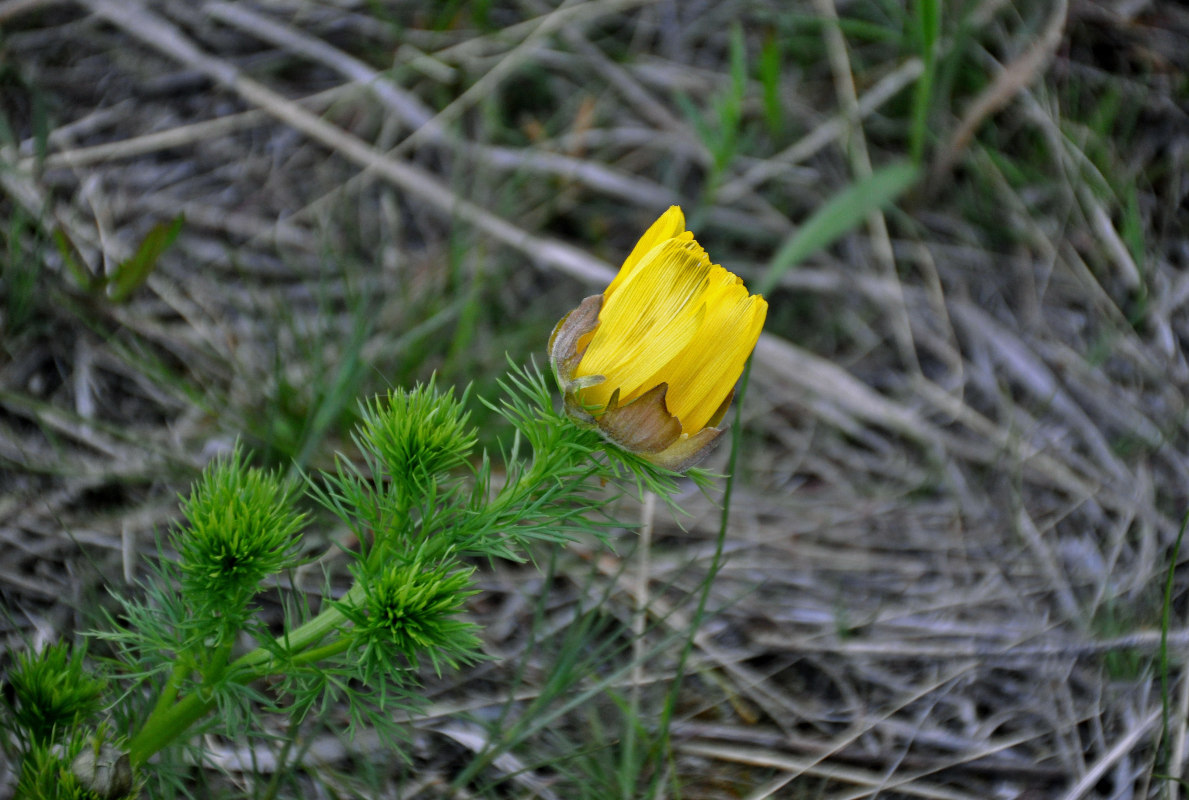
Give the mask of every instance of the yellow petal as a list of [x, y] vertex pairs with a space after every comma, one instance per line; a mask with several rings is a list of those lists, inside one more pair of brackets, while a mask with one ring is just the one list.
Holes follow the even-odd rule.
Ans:
[[684, 433], [695, 433], [707, 425], [731, 392], [757, 340], [765, 319], [767, 307], [766, 301], [761, 296], [751, 296], [735, 276], [715, 265], [705, 297], [706, 310], [700, 329], [683, 351], [657, 373], [657, 379], [669, 383], [670, 390], [666, 398], [670, 412], [680, 419]]
[[621, 404], [625, 404], [662, 381], [654, 380], [656, 373], [687, 347], [699, 330], [705, 311], [704, 295], [710, 270], [705, 251], [693, 240], [669, 239], [648, 254], [612, 296], [604, 295], [603, 307], [599, 315], [599, 325], [574, 373], [575, 377], [602, 375], [608, 380], [583, 391], [582, 401], [593, 406], [604, 406], [617, 388]]
[[604, 297], [608, 297], [617, 290], [650, 251], [669, 239], [676, 238], [683, 240], [693, 240], [693, 234], [685, 229], [685, 221], [683, 213], [679, 206], [674, 205], [658, 218], [641, 237], [630, 254], [625, 260], [618, 274], [604, 292]]

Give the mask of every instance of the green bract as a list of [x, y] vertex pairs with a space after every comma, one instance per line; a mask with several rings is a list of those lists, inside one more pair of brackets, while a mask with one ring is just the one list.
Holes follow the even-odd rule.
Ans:
[[384, 398], [376, 398], [361, 405], [362, 420], [356, 442], [362, 451], [376, 458], [385, 476], [394, 482], [394, 486], [408, 501], [414, 493], [424, 490], [437, 476], [465, 463], [476, 443], [476, 434], [461, 400], [454, 399], [452, 389], [444, 393], [438, 391], [432, 380], [427, 384], [418, 386], [412, 390], [394, 389]]
[[466, 598], [475, 594], [469, 581], [474, 569], [450, 564], [426, 565], [415, 561], [411, 563], [389, 563], [365, 582], [365, 598], [360, 609], [349, 615], [355, 623], [354, 634], [367, 659], [379, 659], [395, 669], [407, 665], [417, 669], [420, 657], [427, 657], [439, 675], [443, 666], [451, 668], [478, 660], [480, 642], [475, 632], [477, 626], [459, 619]]
[[243, 606], [258, 590], [261, 580], [281, 570], [286, 564], [305, 516], [293, 507], [294, 488], [277, 474], [248, 467], [238, 444], [229, 456], [217, 458], [208, 467], [189, 497], [182, 501], [181, 509], [188, 525], [175, 533], [184, 592], [193, 605], [232, 613]]
[[459, 473], [463, 473], [477, 438], [463, 404], [467, 396], [456, 400], [452, 391], [440, 392], [432, 380], [409, 391], [398, 389], [360, 404], [361, 423], [352, 437], [363, 463], [338, 456], [334, 471], [310, 482], [310, 495], [342, 520], [357, 535], [363, 548], [398, 548], [407, 552], [411, 542], [429, 537], [442, 520], [438, 513], [445, 506], [458, 506], [464, 503]]
[[7, 679], [4, 695], [10, 714], [10, 722], [35, 744], [51, 744], [66, 736], [76, 723], [93, 715], [101, 708], [105, 682], [92, 676], [84, 667], [85, 647], [71, 648], [67, 643], [57, 643], [44, 648], [40, 653], [24, 652], [17, 655], [15, 664]]

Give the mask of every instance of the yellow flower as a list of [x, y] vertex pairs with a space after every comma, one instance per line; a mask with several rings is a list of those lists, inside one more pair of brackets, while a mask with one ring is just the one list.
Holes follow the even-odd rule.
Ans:
[[682, 210], [674, 205], [646, 231], [603, 294], [589, 297], [558, 323], [549, 342], [550, 359], [570, 416], [581, 422], [597, 426], [602, 434], [617, 445], [669, 470], [684, 471], [700, 461], [723, 431], [718, 426], [730, 404], [739, 375], [760, 334], [768, 307], [763, 297], [750, 294], [739, 277], [713, 263], [685, 226]]

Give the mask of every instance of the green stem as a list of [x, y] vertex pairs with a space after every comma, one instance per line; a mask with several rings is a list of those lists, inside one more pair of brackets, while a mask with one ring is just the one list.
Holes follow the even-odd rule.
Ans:
[[140, 731], [128, 744], [128, 755], [134, 767], [144, 763], [149, 757], [175, 740], [191, 725], [211, 710], [216, 705], [212, 695], [204, 701], [201, 689], [161, 712], [154, 711]]
[[[134, 766], [144, 763], [148, 758], [180, 737], [189, 727], [209, 713], [216, 705], [215, 693], [209, 684], [228, 670], [236, 683], [245, 684], [274, 673], [278, 669], [295, 662], [305, 663], [339, 653], [349, 645], [348, 639], [340, 639], [319, 648], [309, 649], [341, 627], [348, 619], [337, 607], [331, 606], [307, 622], [276, 640], [273, 648], [259, 647], [235, 660], [223, 670], [218, 670], [206, 677], [206, 683], [174, 704], [181, 678], [175, 681], [180, 667], [175, 666], [173, 675], [153, 711], [139, 731], [129, 742], [128, 753]], [[355, 605], [363, 598], [363, 587], [357, 583], [341, 599], [340, 604]], [[273, 654], [276, 649], [286, 654], [282, 659]]]
[[296, 665], [310, 664], [339, 654], [347, 650], [352, 644], [351, 638], [341, 637], [319, 647], [314, 648], [291, 658], [289, 663]]
[[164, 686], [152, 711], [150, 717], [162, 713], [175, 702], [179, 690], [182, 682], [192, 667], [189, 657], [180, 653], [175, 661], [169, 678]]
[[202, 681], [206, 684], [212, 684], [224, 674], [227, 668], [233, 642], [233, 634], [229, 633], [223, 637], [223, 642], [215, 649], [214, 654], [207, 667], [202, 674]]

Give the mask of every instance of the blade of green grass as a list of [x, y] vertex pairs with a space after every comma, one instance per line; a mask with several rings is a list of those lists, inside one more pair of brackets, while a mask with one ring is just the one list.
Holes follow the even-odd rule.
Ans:
[[910, 137], [910, 153], [913, 163], [920, 164], [923, 158], [924, 144], [933, 95], [933, 88], [936, 71], [936, 45], [941, 29], [941, 9], [939, 0], [916, 0], [913, 19], [916, 24], [913, 38], [918, 48], [924, 67], [914, 89]]
[[901, 162], [884, 167], [839, 193], [817, 211], [788, 238], [773, 258], [757, 290], [762, 294], [768, 294], [786, 273], [810, 254], [828, 246], [849, 231], [863, 222], [870, 213], [888, 206], [917, 181], [920, 172], [915, 165]]
[[146, 235], [133, 255], [119, 264], [108, 282], [108, 297], [114, 302], [119, 303], [125, 300], [146, 281], [156, 266], [160, 257], [176, 239], [184, 223], [184, 215], [179, 215], [171, 221], [156, 224]]
[[780, 94], [780, 85], [783, 56], [782, 38], [772, 34], [764, 41], [760, 52], [757, 69], [762, 88], [762, 94], [765, 120], [771, 136], [778, 139], [783, 135], [785, 115], [785, 110]]
[[1162, 702], [1162, 733], [1159, 746], [1156, 753], [1156, 769], [1162, 772], [1167, 772], [1170, 749], [1170, 726], [1171, 712], [1170, 691], [1170, 665], [1168, 649], [1168, 635], [1170, 626], [1174, 584], [1180, 549], [1189, 523], [1189, 513], [1183, 519], [1171, 554], [1164, 588], [1159, 655], [1160, 690]]

